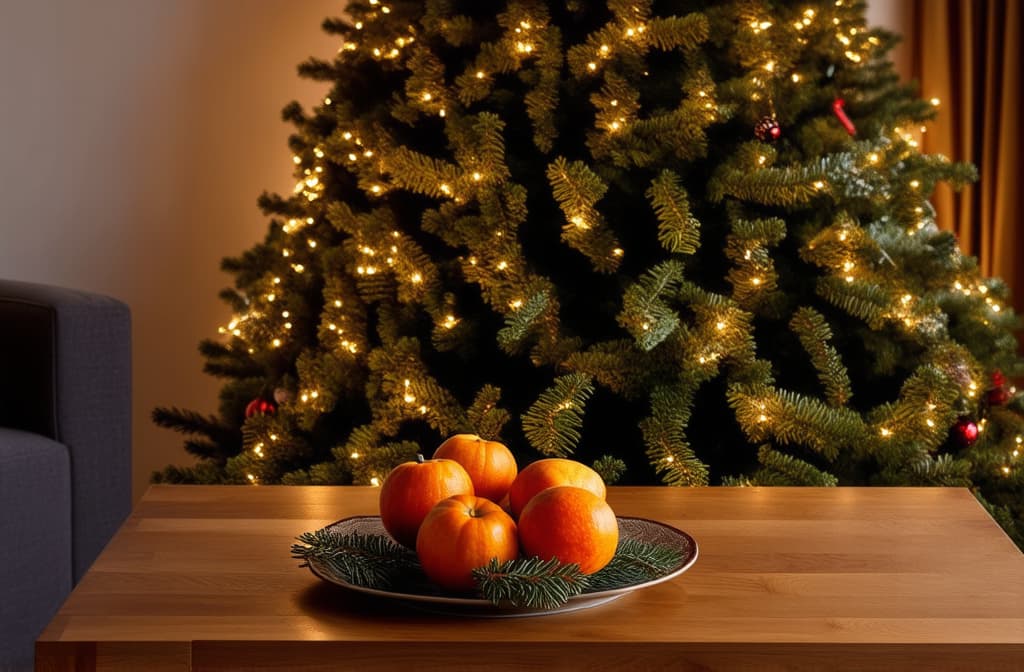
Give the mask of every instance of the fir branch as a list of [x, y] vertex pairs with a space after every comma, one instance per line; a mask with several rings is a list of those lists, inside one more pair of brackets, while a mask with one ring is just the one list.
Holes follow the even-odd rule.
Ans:
[[527, 559], [521, 558], [499, 563], [495, 557], [489, 564], [472, 571], [480, 594], [497, 606], [509, 605], [516, 607], [539, 609], [552, 609], [565, 604], [570, 598], [580, 594], [588, 587], [588, 579], [580, 570], [578, 564], [562, 564], [556, 557], [545, 561], [535, 557]]
[[795, 332], [818, 373], [819, 380], [825, 388], [828, 404], [835, 406], [845, 406], [852, 395], [851, 385], [847, 369], [835, 348], [829, 342], [833, 335], [828, 324], [820, 313], [810, 307], [803, 307], [796, 312], [790, 322], [791, 329]]
[[588, 589], [584, 592], [597, 592], [635, 585], [662, 576], [679, 565], [683, 557], [679, 549], [633, 539], [622, 539], [618, 545], [615, 555], [608, 565], [588, 577]]
[[473, 402], [466, 412], [468, 424], [478, 435], [487, 440], [500, 440], [500, 434], [504, 426], [511, 417], [510, 413], [505, 409], [498, 406], [501, 396], [501, 389], [492, 385], [484, 385], [477, 394]]
[[674, 16], [652, 19], [647, 22], [648, 38], [655, 47], [661, 50], [666, 51], [676, 48], [680, 48], [686, 51], [694, 50], [709, 37], [709, 24], [707, 18], [702, 14], [695, 13], [684, 16]]
[[610, 455], [604, 455], [593, 462], [591, 467], [599, 474], [606, 485], [611, 485], [617, 482], [627, 470], [627, 466], [623, 460], [614, 457]]
[[575, 373], [556, 378], [553, 385], [542, 394], [523, 416], [522, 425], [525, 433], [532, 446], [545, 455], [559, 457], [564, 457], [571, 454], [579, 440], [584, 406], [594, 389], [591, 377], [582, 374]]
[[658, 240], [667, 251], [692, 255], [700, 245], [699, 234], [700, 223], [691, 213], [687, 194], [678, 175], [668, 170], [663, 170], [659, 176], [653, 180], [645, 195], [651, 202], [659, 221]]
[[419, 572], [419, 566], [414, 554], [383, 535], [370, 535], [355, 533], [342, 535], [329, 528], [323, 528], [315, 531], [304, 533], [297, 538], [300, 544], [293, 544], [291, 548], [292, 558], [303, 560], [302, 567], [315, 563], [326, 568], [336, 576], [350, 583], [368, 588], [387, 589], [407, 581], [409, 572]]
[[769, 445], [764, 445], [759, 448], [758, 460], [764, 467], [754, 475], [754, 481], [759, 485], [794, 485], [803, 486], [834, 487], [838, 485], [838, 478], [815, 467], [807, 462], [774, 450]]
[[680, 320], [678, 314], [667, 305], [663, 299], [673, 295], [682, 282], [683, 266], [678, 261], [669, 260], [655, 266], [625, 291], [623, 299], [623, 308], [618, 317], [618, 322], [632, 334], [641, 348], [649, 351], [667, 338], [679, 326]]
[[525, 301], [519, 308], [511, 310], [505, 317], [505, 326], [497, 333], [497, 341], [503, 350], [513, 354], [525, 340], [532, 328], [536, 326], [538, 318], [542, 317], [549, 307], [550, 302], [549, 295], [545, 290], [535, 294]]

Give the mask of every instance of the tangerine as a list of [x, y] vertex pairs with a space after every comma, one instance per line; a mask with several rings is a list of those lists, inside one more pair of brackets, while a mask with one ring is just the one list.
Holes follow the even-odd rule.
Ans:
[[495, 502], [500, 502], [506, 495], [518, 472], [515, 459], [511, 451], [501, 442], [485, 440], [474, 434], [457, 434], [444, 441], [436, 450], [433, 457], [455, 460], [467, 471], [474, 484], [475, 494]]
[[566, 485], [570, 485], [588, 490], [602, 499], [607, 495], [604, 481], [598, 473], [584, 464], [576, 461], [560, 458], [549, 458], [536, 461], [530, 464], [517, 475], [509, 490], [509, 503], [513, 516], [517, 518], [530, 499], [540, 492], [550, 487]]
[[399, 543], [410, 548], [415, 548], [417, 533], [422, 522], [434, 506], [442, 500], [455, 495], [474, 493], [472, 480], [464, 468], [455, 461], [443, 459], [424, 460], [423, 455], [417, 455], [417, 461], [399, 464], [390, 472], [381, 489], [379, 503], [381, 521], [386, 531]]
[[493, 558], [501, 562], [518, 558], [519, 550], [516, 524], [508, 514], [490, 500], [472, 495], [457, 495], [441, 501], [429, 512], [419, 529], [416, 542], [417, 555], [424, 571], [431, 580], [445, 588], [458, 591], [472, 590], [475, 586], [472, 570], [485, 565]]
[[619, 537], [618, 523], [614, 512], [604, 499], [587, 490], [572, 486], [556, 486], [545, 490], [532, 498], [522, 511], [518, 522], [519, 540], [525, 555], [538, 557], [544, 560], [556, 558], [563, 563], [577, 563], [584, 574], [591, 574], [606, 566], [615, 555]]

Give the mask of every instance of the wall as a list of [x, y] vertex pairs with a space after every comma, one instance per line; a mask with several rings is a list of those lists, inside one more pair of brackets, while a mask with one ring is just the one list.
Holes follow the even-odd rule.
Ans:
[[318, 28], [323, 17], [340, 12], [345, 0], [32, 0], [1, 0], [0, 9], [0, 277], [67, 285], [113, 295], [127, 302], [133, 311], [134, 365], [134, 494], [140, 497], [152, 471], [168, 463], [188, 463], [178, 435], [151, 425], [148, 414], [155, 405], [174, 405], [214, 412], [219, 382], [203, 374], [196, 346], [231, 315], [216, 293], [231, 280], [218, 269], [221, 257], [238, 254], [262, 237], [267, 222], [254, 203], [263, 189], [288, 191], [293, 183], [286, 140], [290, 127], [280, 120], [279, 110], [292, 98], [311, 105], [324, 93], [324, 85], [299, 80], [294, 65], [312, 54], [329, 59], [338, 45]]
[[[286, 126], [279, 118], [279, 109], [292, 98], [309, 105], [325, 93], [322, 86], [297, 79], [294, 65], [311, 55], [329, 58], [338, 44], [318, 29], [323, 17], [340, 12], [345, 0], [0, 0], [0, 276], [76, 287], [110, 294], [127, 302], [133, 310], [134, 366], [134, 494], [140, 497], [153, 470], [169, 463], [187, 463], [178, 435], [152, 426], [148, 416], [155, 405], [176, 405], [213, 413], [219, 382], [203, 374], [196, 346], [231, 315], [216, 294], [230, 279], [218, 270], [221, 257], [243, 252], [264, 234], [266, 222], [254, 204], [261, 190], [286, 191], [292, 186]], [[874, 2], [869, 17], [873, 25], [897, 25], [899, 3]]]

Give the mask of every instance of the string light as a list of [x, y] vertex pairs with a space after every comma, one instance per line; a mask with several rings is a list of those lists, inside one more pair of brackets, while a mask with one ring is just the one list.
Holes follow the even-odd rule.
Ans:
[[379, 478], [373, 476], [370, 480], [371, 485], [375, 487], [379, 487], [380, 486], [380, 482]]
[[404, 387], [405, 389], [403, 399], [405, 403], [410, 404], [414, 403], [416, 399], [414, 395], [411, 394], [410, 389], [410, 380], [405, 378], [404, 383]]

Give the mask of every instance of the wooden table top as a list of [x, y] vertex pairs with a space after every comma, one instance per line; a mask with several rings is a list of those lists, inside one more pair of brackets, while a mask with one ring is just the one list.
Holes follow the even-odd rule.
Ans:
[[37, 642], [37, 670], [198, 670], [477, 669], [687, 669], [691, 668], [890, 669], [912, 665], [919, 669], [1024, 669], [1024, 557], [965, 488], [724, 488], [612, 487], [607, 498], [618, 515], [654, 518], [686, 531], [696, 539], [701, 553], [694, 567], [677, 578], [589, 610], [527, 618], [493, 619], [431, 615], [324, 583], [289, 556], [294, 537], [350, 515], [378, 513], [376, 487], [152, 486]]

